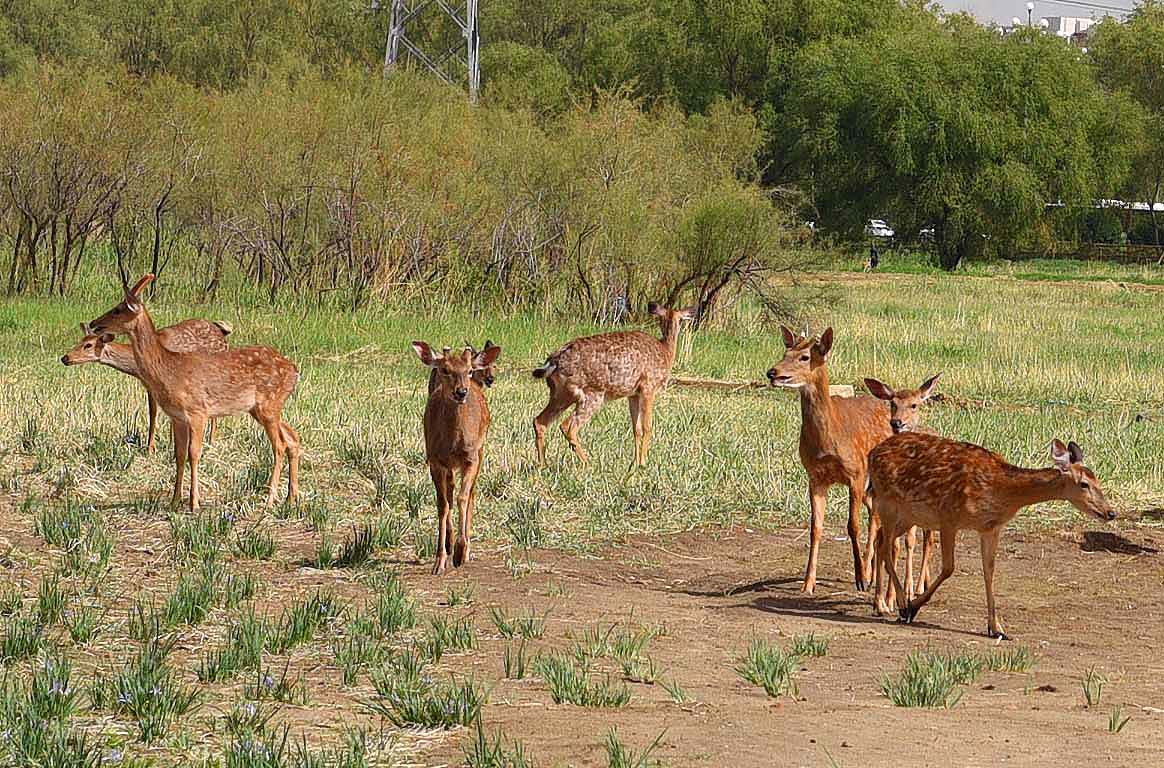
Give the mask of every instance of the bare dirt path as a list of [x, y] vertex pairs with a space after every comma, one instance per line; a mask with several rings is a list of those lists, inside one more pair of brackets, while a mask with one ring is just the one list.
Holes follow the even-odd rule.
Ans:
[[[879, 691], [879, 675], [900, 669], [909, 651], [923, 647], [988, 650], [995, 643], [984, 636], [985, 607], [976, 537], [964, 535], [957, 550], [957, 570], [911, 628], [874, 617], [867, 599], [849, 584], [847, 544], [832, 538], [822, 550], [822, 580], [812, 598], [799, 594], [799, 577], [806, 551], [801, 531], [696, 533], [617, 548], [602, 559], [584, 559], [553, 552], [537, 552], [534, 573], [515, 581], [498, 556], [487, 553], [445, 583], [474, 582], [479, 626], [488, 626], [487, 605], [551, 610], [543, 646], [564, 646], [597, 622], [665, 623], [669, 633], [651, 642], [650, 653], [697, 703], [675, 705], [660, 685], [632, 684], [634, 698], [626, 709], [586, 709], [553, 703], [540, 680], [497, 682], [484, 721], [524, 740], [539, 765], [606, 766], [603, 738], [616, 725], [624, 742], [641, 748], [667, 729], [657, 756], [669, 766], [828, 766], [1159, 765], [1164, 763], [1164, 530], [1138, 529], [1004, 535], [998, 582], [1001, 616], [1016, 645], [1028, 645], [1038, 654], [1038, 665], [1028, 674], [985, 673], [949, 711], [895, 708]], [[808, 631], [831, 637], [829, 655], [805, 662], [799, 698], [774, 700], [738, 677], [732, 667], [753, 636], [784, 643]], [[496, 639], [461, 661], [483, 679], [499, 679], [503, 641]], [[1093, 664], [1110, 679], [1097, 710], [1084, 708], [1080, 679]], [[449, 738], [425, 755], [432, 765], [460, 765], [459, 740]], [[1132, 722], [1118, 735], [1107, 732], [1108, 717], [1113, 705], [1121, 705]], [[409, 582], [421, 587], [429, 578], [420, 566], [407, 568]]]

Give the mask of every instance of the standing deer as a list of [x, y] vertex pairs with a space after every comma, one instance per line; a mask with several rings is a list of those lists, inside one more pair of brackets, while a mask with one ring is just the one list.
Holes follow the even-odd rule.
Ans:
[[[474, 370], [471, 375], [474, 381], [487, 388], [492, 387], [495, 381], [495, 374], [491, 364], [485, 368]], [[435, 367], [430, 370], [428, 385], [428, 394], [432, 393], [438, 384], [438, 373]], [[485, 352], [495, 346], [491, 340], [487, 339], [481, 352]], [[479, 354], [475, 348], [466, 344], [475, 359]], [[451, 353], [451, 347], [444, 347], [441, 355], [447, 355]]]
[[997, 549], [1002, 528], [1025, 506], [1051, 500], [1066, 500], [1083, 512], [1109, 522], [1116, 517], [1094, 473], [1083, 465], [1083, 451], [1074, 441], [1065, 446], [1057, 438], [1051, 442], [1052, 468], [1030, 469], [1010, 465], [999, 455], [977, 445], [914, 432], [899, 434], [877, 446], [870, 455], [870, 474], [874, 511], [886, 529], [879, 542], [880, 558], [888, 565], [894, 564], [899, 537], [911, 525], [941, 531], [942, 570], [936, 580], [916, 599], [908, 600], [894, 568], [888, 569], [896, 590], [900, 619], [909, 624], [953, 571], [956, 532], [967, 529], [979, 532], [988, 616], [988, 637], [1007, 639], [996, 613], [993, 580]]
[[[874, 378], [865, 378], [865, 385], [874, 396], [889, 403], [890, 426], [894, 434], [913, 431], [929, 434], [938, 434], [932, 430], [920, 425], [922, 408], [929, 399], [941, 373], [928, 378], [918, 389], [894, 389]], [[888, 603], [894, 600], [892, 582], [887, 583], [883, 591], [882, 575], [883, 571], [879, 559], [875, 557], [875, 608], [878, 613], [888, 612]], [[914, 598], [914, 583], [913, 562], [917, 536], [917, 527], [910, 527], [906, 534], [906, 575], [905, 580], [908, 599]], [[923, 592], [931, 579], [929, 565], [935, 540], [935, 532], [927, 529], [924, 534], [922, 558], [920, 572], [920, 588]], [[879, 525], [875, 517], [871, 517], [871, 523], [875, 528]]]
[[635, 448], [635, 464], [644, 466], [650, 445], [654, 399], [669, 377], [674, 362], [681, 321], [695, 319], [695, 308], [676, 310], [662, 307], [653, 302], [648, 307], [650, 313], [659, 319], [662, 335], [659, 339], [640, 331], [614, 332], [575, 339], [551, 354], [543, 365], [533, 371], [533, 377], [546, 380], [551, 398], [546, 406], [534, 419], [535, 437], [539, 461], [545, 462], [545, 433], [548, 426], [571, 406], [575, 406], [574, 413], [560, 424], [561, 431], [581, 462], [588, 465], [588, 456], [579, 439], [580, 431], [606, 401], [628, 398]]
[[[427, 462], [435, 489], [438, 511], [438, 536], [433, 575], [440, 575], [446, 571], [450, 553], [454, 567], [459, 567], [469, 559], [472, 519], [475, 503], [475, 484], [481, 468], [484, 444], [490, 422], [490, 414], [483, 388], [476, 375], [491, 368], [502, 350], [499, 346], [488, 345], [480, 354], [467, 347], [460, 355], [434, 352], [424, 341], [413, 341], [412, 346], [422, 363], [432, 369], [429, 393], [423, 420]], [[455, 495], [459, 514], [459, 534], [454, 545], [450, 507], [455, 491], [456, 472], [461, 474], [460, 492]]]
[[859, 542], [859, 517], [866, 493], [868, 451], [892, 434], [886, 404], [872, 396], [840, 397], [830, 395], [826, 360], [834, 342], [831, 326], [818, 339], [799, 337], [786, 327], [781, 326], [786, 351], [783, 359], [767, 372], [770, 386], [799, 389], [802, 416], [799, 443], [800, 458], [808, 476], [811, 513], [810, 548], [802, 592], [812, 594], [815, 588], [819, 547], [822, 536], [828, 489], [835, 484], [845, 484], [849, 489], [848, 533], [852, 550], [855, 586], [861, 592], [872, 581], [873, 521], [863, 560]]
[[[110, 334], [93, 334], [86, 324], [81, 323], [83, 339], [60, 359], [66, 366], [97, 362], [142, 380], [131, 346], [126, 344], [113, 343], [114, 336]], [[226, 338], [232, 331], [230, 324], [220, 321], [210, 322], [198, 319], [190, 319], [159, 330], [158, 335], [163, 345], [174, 352], [188, 352], [193, 351], [220, 352], [228, 349]], [[148, 415], [147, 453], [152, 454], [155, 449], [158, 408], [157, 401], [147, 387]], [[211, 418], [208, 442], [213, 442], [216, 432], [216, 420]]]
[[127, 290], [122, 301], [90, 324], [94, 333], [128, 334], [141, 378], [171, 420], [176, 464], [173, 505], [180, 504], [184, 466], [189, 460], [191, 479], [190, 509], [195, 512], [200, 508], [199, 467], [203, 436], [208, 418], [248, 413], [263, 426], [273, 450], [273, 464], [267, 499], [268, 506], [274, 504], [286, 451], [290, 458], [288, 500], [298, 496], [298, 474], [301, 449], [298, 433], [282, 418], [282, 407], [298, 383], [299, 371], [293, 363], [269, 347], [247, 347], [218, 352], [174, 352], [164, 345], [140, 296], [141, 292], [154, 278], [148, 273], [132, 289]]

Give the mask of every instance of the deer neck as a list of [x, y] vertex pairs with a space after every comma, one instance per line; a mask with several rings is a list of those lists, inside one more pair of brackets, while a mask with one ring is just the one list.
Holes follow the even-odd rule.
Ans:
[[1016, 510], [1037, 503], [1066, 498], [1062, 473], [1053, 468], [1041, 469], [1030, 469], [1008, 466], [1001, 481], [996, 486], [998, 494], [1005, 501], [1007, 506]]
[[664, 327], [660, 341], [664, 349], [664, 355], [669, 367], [672, 364], [675, 358], [677, 350], [677, 342], [680, 331], [680, 326], [681, 320], [677, 317], [672, 317]]
[[148, 312], [143, 308], [135, 323], [126, 331], [130, 339], [133, 355], [142, 379], [155, 387], [162, 382], [169, 352], [162, 345], [155, 326]]
[[140, 373], [132, 345], [110, 343], [104, 346], [99, 362], [124, 373], [136, 376]]
[[802, 436], [806, 437], [819, 447], [831, 438], [835, 422], [834, 409], [829, 391], [829, 381], [827, 371], [822, 365], [814, 379], [799, 389], [802, 414]]

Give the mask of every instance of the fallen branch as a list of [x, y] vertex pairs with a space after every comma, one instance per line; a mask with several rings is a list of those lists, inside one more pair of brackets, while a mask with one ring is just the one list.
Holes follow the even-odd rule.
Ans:
[[[669, 383], [682, 386], [690, 386], [714, 389], [722, 389], [736, 391], [751, 389], [762, 389], [770, 387], [767, 383], [762, 381], [738, 381], [673, 375], [669, 378]], [[853, 397], [855, 393], [854, 387], [850, 385], [830, 385], [830, 394], [834, 396]]]

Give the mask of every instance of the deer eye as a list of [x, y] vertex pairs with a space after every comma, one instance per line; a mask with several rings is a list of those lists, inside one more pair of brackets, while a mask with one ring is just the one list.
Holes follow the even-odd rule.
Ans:
[[800, 360], [804, 362], [806, 362], [810, 360], [810, 355], [806, 354], [801, 356]]
[[912, 403], [911, 408], [915, 410], [919, 407], [918, 404], [913, 404]]
[[1089, 489], [1090, 488], [1090, 484], [1086, 481], [1081, 481], [1080, 483], [1080, 487], [1085, 490]]
[[93, 346], [92, 343], [88, 343], [84, 345], [84, 349], [88, 349], [92, 347]]

